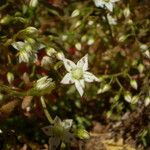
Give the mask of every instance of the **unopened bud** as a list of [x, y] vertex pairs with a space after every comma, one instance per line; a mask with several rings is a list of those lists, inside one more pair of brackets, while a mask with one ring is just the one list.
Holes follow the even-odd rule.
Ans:
[[34, 27], [27, 27], [24, 31], [28, 34], [35, 34], [39, 31]]
[[12, 17], [8, 15], [4, 16], [0, 21], [0, 24], [4, 24], [5, 25], [9, 24], [12, 19]]
[[32, 7], [36, 7], [38, 4], [38, 0], [30, 0], [29, 6]]
[[80, 13], [81, 12], [77, 9], [73, 11], [71, 15], [72, 19], [74, 17], [77, 17]]
[[130, 92], [126, 92], [124, 95], [124, 99], [128, 102], [130, 103], [132, 100], [132, 96]]
[[77, 21], [74, 27], [76, 28], [80, 26], [81, 25], [81, 21]]
[[145, 56], [150, 59], [150, 51], [148, 50], [147, 49], [144, 53]]
[[126, 18], [130, 16], [130, 9], [128, 7], [124, 9], [123, 13]]
[[143, 64], [139, 64], [138, 67], [138, 71], [141, 73], [143, 73], [144, 69], [144, 65]]
[[11, 83], [12, 85], [12, 83], [14, 80], [14, 74], [10, 72], [8, 72], [7, 75], [7, 79], [10, 85]]
[[68, 36], [66, 35], [62, 35], [62, 40], [65, 41], [67, 40]]
[[63, 52], [58, 52], [57, 55], [57, 59], [62, 60], [66, 57], [64, 55]]
[[144, 101], [145, 106], [148, 106], [150, 103], [150, 96], [149, 96], [145, 98], [145, 103]]
[[51, 57], [52, 57], [57, 53], [55, 49], [51, 47], [48, 47], [46, 50], [46, 54]]
[[75, 135], [79, 138], [83, 140], [89, 139], [90, 137], [89, 133], [84, 129], [80, 129], [82, 128], [78, 129], [77, 130], [75, 133]]
[[81, 45], [82, 44], [78, 42], [78, 43], [75, 44], [76, 49], [80, 51], [82, 47]]
[[87, 36], [85, 35], [84, 34], [81, 38], [81, 41], [84, 42], [87, 40]]
[[3, 100], [4, 96], [1, 92], [0, 95], [0, 101]]
[[145, 44], [141, 44], [140, 47], [141, 50], [144, 51], [148, 50], [148, 46]]
[[91, 38], [87, 41], [87, 45], [92, 45], [94, 43], [94, 39], [92, 38]]
[[95, 21], [91, 20], [89, 21], [88, 22], [89, 27], [90, 26], [94, 24], [94, 22]]
[[135, 81], [137, 80], [130, 80], [130, 83], [131, 87], [137, 90], [138, 86], [137, 82]]
[[135, 95], [137, 96], [133, 96], [131, 102], [132, 104], [136, 104], [138, 102], [139, 98], [139, 96]]
[[119, 37], [118, 41], [120, 42], [124, 42], [127, 38], [127, 36], [123, 35]]
[[104, 87], [99, 89], [97, 93], [99, 94], [109, 91], [111, 88], [112, 87], [108, 84], [107, 83]]

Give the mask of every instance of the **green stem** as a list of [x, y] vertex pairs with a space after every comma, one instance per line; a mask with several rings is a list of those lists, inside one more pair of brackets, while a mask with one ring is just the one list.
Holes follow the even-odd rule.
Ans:
[[53, 124], [53, 120], [51, 116], [46, 107], [46, 104], [43, 96], [40, 97], [42, 98], [40, 98], [42, 106], [44, 110], [45, 115], [50, 123], [51, 124]]

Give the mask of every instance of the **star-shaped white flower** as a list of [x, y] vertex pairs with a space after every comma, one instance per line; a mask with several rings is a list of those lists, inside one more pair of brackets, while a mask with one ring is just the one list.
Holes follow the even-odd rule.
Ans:
[[43, 127], [42, 129], [45, 134], [50, 137], [49, 140], [49, 150], [55, 150], [61, 143], [62, 142], [68, 143], [72, 141], [76, 141], [74, 135], [71, 133], [69, 131], [72, 125], [72, 121], [71, 119], [67, 119], [63, 121], [61, 121], [59, 117], [55, 117], [54, 122], [54, 124], [49, 126]]
[[87, 71], [88, 69], [88, 54], [87, 54], [76, 63], [78, 64], [76, 64], [70, 60], [69, 60], [65, 58], [63, 59], [64, 65], [66, 69], [68, 72], [64, 77], [61, 82], [63, 84], [72, 84], [74, 83], [76, 88], [78, 91], [81, 97], [83, 95], [85, 86], [85, 82], [92, 82], [96, 81], [99, 82], [99, 79], [91, 73]]
[[104, 8], [105, 7], [110, 11], [112, 12], [113, 10], [113, 4], [116, 2], [120, 0], [94, 0], [94, 4], [95, 2], [96, 7], [100, 7]]

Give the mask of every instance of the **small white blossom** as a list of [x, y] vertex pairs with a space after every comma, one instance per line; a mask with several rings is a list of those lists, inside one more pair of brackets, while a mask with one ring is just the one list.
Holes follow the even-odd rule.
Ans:
[[94, 0], [94, 4], [95, 2], [96, 7], [100, 7], [105, 8], [105, 7], [110, 11], [112, 12], [113, 10], [113, 6], [115, 2], [116, 2], [120, 0]]
[[57, 117], [55, 117], [54, 122], [54, 124], [49, 126], [43, 127], [42, 129], [45, 134], [50, 137], [49, 140], [49, 150], [54, 150], [62, 143], [60, 142], [68, 143], [72, 141], [75, 141], [75, 138], [72, 133], [69, 132], [70, 129], [72, 125], [72, 121], [71, 119], [67, 119], [63, 121], [59, 120], [61, 119]]
[[48, 78], [48, 76], [45, 76], [43, 77], [38, 80], [37, 79], [36, 86], [35, 84], [36, 89], [41, 90], [47, 89], [50, 85], [52, 80], [51, 78]]
[[87, 54], [76, 63], [78, 64], [76, 64], [70, 60], [66, 59], [67, 58], [63, 59], [64, 65], [65, 67], [68, 72], [64, 77], [61, 82], [63, 84], [72, 84], [74, 83], [76, 88], [78, 91], [81, 97], [83, 95], [85, 86], [85, 82], [92, 82], [96, 81], [99, 82], [99, 79], [91, 73], [87, 71], [88, 69], [88, 56]]
[[147, 96], [145, 99], [144, 105], [147, 107], [150, 103], [150, 96]]
[[30, 41], [25, 40], [25, 42], [20, 41], [12, 43], [11, 45], [16, 49], [18, 50], [18, 53], [17, 54], [19, 58], [19, 63], [23, 62], [28, 63], [29, 63], [31, 59], [33, 61], [36, 60], [36, 51], [45, 47], [43, 44], [38, 44], [40, 43], [34, 44], [36, 43], [32, 44], [30, 43], [31, 39]]

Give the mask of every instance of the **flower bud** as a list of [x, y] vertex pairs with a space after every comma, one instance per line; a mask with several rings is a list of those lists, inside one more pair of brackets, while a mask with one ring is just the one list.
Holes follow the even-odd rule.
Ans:
[[145, 56], [150, 59], [150, 51], [148, 50], [147, 49], [144, 53]]
[[144, 65], [143, 64], [139, 64], [138, 67], [138, 71], [141, 73], [143, 73], [144, 69]]
[[145, 99], [144, 105], [147, 107], [150, 103], [150, 96], [147, 96]]
[[81, 41], [84, 42], [87, 40], [87, 36], [85, 35], [84, 34], [81, 38]]
[[145, 44], [141, 44], [140, 47], [141, 50], [144, 51], [148, 50], [148, 46]]
[[111, 88], [112, 87], [108, 84], [107, 83], [104, 87], [99, 89], [97, 93], [99, 94], [109, 91]]
[[137, 80], [131, 80], [130, 83], [131, 87], [137, 90], [138, 86], [138, 85], [136, 81]]
[[76, 28], [80, 26], [81, 25], [81, 21], [78, 21], [76, 22], [74, 27]]
[[120, 42], [124, 42], [127, 38], [127, 36], [123, 35], [119, 37], [118, 41]]
[[38, 0], [30, 0], [29, 6], [32, 7], [36, 7], [38, 4]]
[[12, 19], [12, 17], [8, 15], [4, 16], [0, 21], [0, 24], [2, 24], [6, 25], [10, 23]]
[[126, 18], [130, 16], [130, 9], [128, 7], [124, 9], [123, 12], [123, 13]]
[[24, 31], [28, 34], [35, 34], [39, 31], [34, 27], [27, 27]]
[[72, 19], [74, 17], [77, 17], [80, 13], [81, 12], [77, 9], [73, 11], [71, 15]]
[[132, 100], [132, 96], [130, 92], [126, 92], [124, 95], [124, 99], [128, 102], [130, 103]]
[[63, 60], [65, 57], [63, 53], [64, 52], [58, 52], [57, 55], [57, 59], [59, 60]]
[[3, 100], [4, 96], [1, 92], [0, 95], [0, 101]]
[[66, 35], [62, 35], [62, 40], [65, 41], [67, 40], [68, 36]]
[[87, 45], [92, 45], [94, 43], [94, 39], [92, 38], [91, 38], [87, 41]]
[[11, 83], [12, 85], [12, 83], [14, 80], [14, 74], [10, 72], [8, 72], [7, 75], [7, 79], [10, 85]]
[[90, 26], [94, 24], [94, 22], [95, 21], [91, 20], [89, 21], [88, 22], [89, 27]]
[[46, 50], [46, 54], [51, 57], [52, 57], [57, 53], [55, 49], [51, 47], [48, 47]]
[[75, 135], [79, 138], [83, 140], [86, 140], [90, 138], [90, 136], [88, 132], [84, 129], [79, 128], [79, 130], [78, 128], [75, 132]]
[[45, 76], [43, 77], [38, 80], [37, 79], [36, 86], [35, 84], [36, 89], [41, 90], [47, 89], [50, 85], [52, 81], [52, 79], [50, 78], [47, 77], [49, 76]]
[[78, 43], [75, 44], [76, 49], [80, 51], [82, 47], [81, 45], [82, 44], [78, 42]]
[[136, 104], [138, 102], [139, 98], [139, 96], [135, 95], [137, 96], [133, 96], [131, 102], [132, 104]]

